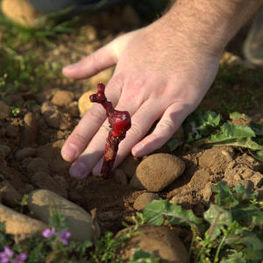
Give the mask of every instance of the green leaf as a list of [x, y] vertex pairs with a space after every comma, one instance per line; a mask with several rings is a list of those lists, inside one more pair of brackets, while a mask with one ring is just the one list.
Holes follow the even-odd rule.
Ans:
[[258, 194], [258, 192], [253, 192], [248, 189], [244, 189], [246, 188], [242, 185], [237, 185], [232, 191], [234, 197], [240, 202], [244, 201], [253, 200], [257, 198]]
[[232, 223], [232, 216], [230, 212], [217, 205], [211, 204], [209, 208], [204, 214], [204, 219], [210, 223], [210, 226], [208, 230], [207, 231], [211, 241], [215, 240], [221, 233], [221, 227], [224, 225], [228, 225]]
[[246, 204], [244, 205], [235, 207], [232, 209], [232, 213], [233, 219], [239, 222], [240, 224], [248, 226], [251, 228], [253, 228], [256, 226], [263, 227], [263, 213], [260, 209], [253, 205], [250, 205]]
[[233, 196], [233, 194], [230, 189], [227, 185], [226, 181], [222, 181], [213, 186], [213, 191], [217, 193], [217, 194], [215, 197], [215, 203], [220, 206], [223, 207], [233, 207], [239, 204], [238, 200]]
[[219, 132], [210, 136], [210, 137], [208, 140], [212, 142], [219, 142], [228, 140], [233, 139], [243, 138], [250, 137], [254, 137], [256, 136], [254, 132], [250, 127], [242, 125], [235, 125], [231, 123], [224, 123], [221, 127]]
[[229, 114], [229, 118], [232, 120], [237, 119], [242, 119], [242, 114], [238, 112], [233, 112]]
[[66, 224], [66, 217], [58, 211], [51, 211], [50, 213], [49, 224], [50, 226], [55, 228], [58, 231], [60, 231], [64, 229], [68, 229], [67, 225]]
[[168, 200], [154, 200], [148, 205], [144, 208], [144, 214], [146, 218], [147, 218], [149, 222], [155, 225], [161, 225], [166, 217], [167, 221], [171, 224], [175, 224], [173, 225], [184, 223], [186, 223], [190, 225], [194, 225], [196, 226], [201, 224], [202, 220], [194, 215], [194, 213], [190, 210], [186, 210], [182, 209], [182, 207], [175, 204], [171, 204]]
[[221, 145], [225, 145], [238, 147], [245, 148], [252, 150], [252, 151], [263, 150], [263, 146], [260, 145], [255, 142], [250, 138], [248, 137], [249, 138], [232, 139], [219, 142], [215, 142], [214, 144]]
[[242, 251], [247, 259], [252, 260], [261, 260], [263, 257], [263, 244], [262, 240], [259, 239], [256, 234], [244, 227], [239, 227], [241, 228], [236, 229], [233, 233], [226, 238], [225, 243], [227, 244], [235, 247]]
[[162, 225], [164, 220], [164, 218], [163, 213], [167, 213], [169, 204], [169, 201], [167, 200], [153, 200], [152, 202], [145, 207], [143, 211], [146, 218], [151, 224], [158, 225]]
[[169, 141], [168, 140], [167, 146], [168, 144], [169, 149], [171, 152], [176, 150], [176, 148], [183, 144], [183, 141], [180, 141], [178, 138], [174, 137]]
[[246, 259], [244, 258], [244, 254], [241, 252], [234, 251], [234, 252], [229, 255], [227, 256], [229, 257], [223, 257], [220, 262], [221, 263], [247, 263]]
[[206, 111], [204, 112], [200, 110], [197, 110], [187, 118], [186, 122], [186, 126], [190, 126], [190, 130], [187, 131], [187, 142], [189, 143], [202, 138], [203, 137], [208, 135], [211, 130], [219, 125], [221, 119], [221, 115], [211, 111]]
[[153, 256], [154, 255], [150, 252], [143, 251], [141, 248], [138, 248], [134, 253], [130, 259], [129, 259], [128, 263], [156, 263], [160, 262], [160, 259]]

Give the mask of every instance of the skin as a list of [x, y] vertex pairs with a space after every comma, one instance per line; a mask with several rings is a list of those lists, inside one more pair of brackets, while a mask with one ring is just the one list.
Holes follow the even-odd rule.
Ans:
[[[120, 144], [115, 166], [119, 165], [130, 152], [135, 156], [140, 157], [150, 153], [164, 145], [180, 126], [184, 120], [199, 104], [214, 80], [217, 73], [219, 61], [225, 46], [241, 27], [263, 4], [263, 0], [177, 0], [168, 12], [162, 17], [147, 27], [122, 35], [87, 57], [75, 64], [67, 66], [62, 70], [65, 76], [76, 79], [88, 78], [106, 68], [116, 65], [115, 72], [107, 85], [105, 93], [108, 99], [116, 109], [129, 111], [132, 117], [132, 127], [127, 133], [125, 140]], [[73, 162], [70, 171], [71, 177], [82, 178], [92, 173], [98, 175], [102, 164], [105, 142], [109, 129], [104, 109], [99, 105], [95, 104], [85, 115], [68, 138], [62, 149], [62, 157], [67, 161]], [[152, 125], [157, 122], [154, 129], [149, 135], [148, 132]]]

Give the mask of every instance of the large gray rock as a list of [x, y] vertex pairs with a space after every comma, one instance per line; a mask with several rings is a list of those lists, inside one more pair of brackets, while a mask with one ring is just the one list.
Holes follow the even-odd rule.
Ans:
[[145, 189], [151, 192], [156, 192], [161, 191], [170, 184], [176, 179], [183, 174], [185, 168], [185, 164], [182, 160], [175, 156], [170, 154], [162, 153], [159, 153], [148, 156], [138, 165], [135, 174], [132, 178], [130, 184], [134, 187], [140, 189]]
[[48, 190], [37, 190], [29, 193], [29, 199], [28, 204], [29, 208], [33, 214], [33, 216], [47, 223], [49, 222], [50, 212], [54, 211], [58, 211], [66, 217], [66, 224], [72, 236], [70, 237], [74, 240], [83, 241], [92, 241], [96, 240], [99, 236], [100, 231], [97, 223], [92, 219], [91, 215], [79, 206]]
[[29, 217], [19, 213], [1, 204], [0, 205], [0, 221], [5, 223], [6, 228], [6, 232], [15, 236], [15, 240], [18, 241], [22, 240], [32, 235], [38, 233], [40, 233], [49, 226], [40, 221]]

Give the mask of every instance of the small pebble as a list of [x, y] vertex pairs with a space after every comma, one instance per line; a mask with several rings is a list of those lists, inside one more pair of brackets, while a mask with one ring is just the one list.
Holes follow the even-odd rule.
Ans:
[[138, 196], [135, 200], [133, 207], [138, 211], [143, 210], [145, 206], [146, 206], [154, 200], [158, 200], [161, 198], [157, 195], [159, 194], [153, 193], [142, 193], [142, 194]]
[[5, 159], [9, 154], [11, 152], [11, 148], [9, 146], [5, 145], [0, 145], [0, 150], [1, 156]]

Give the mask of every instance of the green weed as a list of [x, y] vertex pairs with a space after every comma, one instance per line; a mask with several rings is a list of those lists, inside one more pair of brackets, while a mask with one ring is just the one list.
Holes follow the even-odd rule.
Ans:
[[261, 202], [256, 201], [257, 193], [248, 191], [242, 186], [235, 187], [232, 191], [226, 184], [226, 182], [222, 181], [214, 186], [213, 191], [216, 193], [215, 200], [201, 218], [196, 217], [191, 210], [183, 210], [180, 206], [170, 203], [166, 200], [156, 200], [144, 208], [144, 214], [151, 224], [160, 225], [166, 220], [172, 225], [187, 225], [192, 229], [193, 235], [192, 244], [190, 250], [192, 254], [192, 261], [196, 263], [227, 263], [245, 262], [256, 263], [260, 263], [263, 257], [263, 234], [262, 230], [263, 224], [263, 214]]

